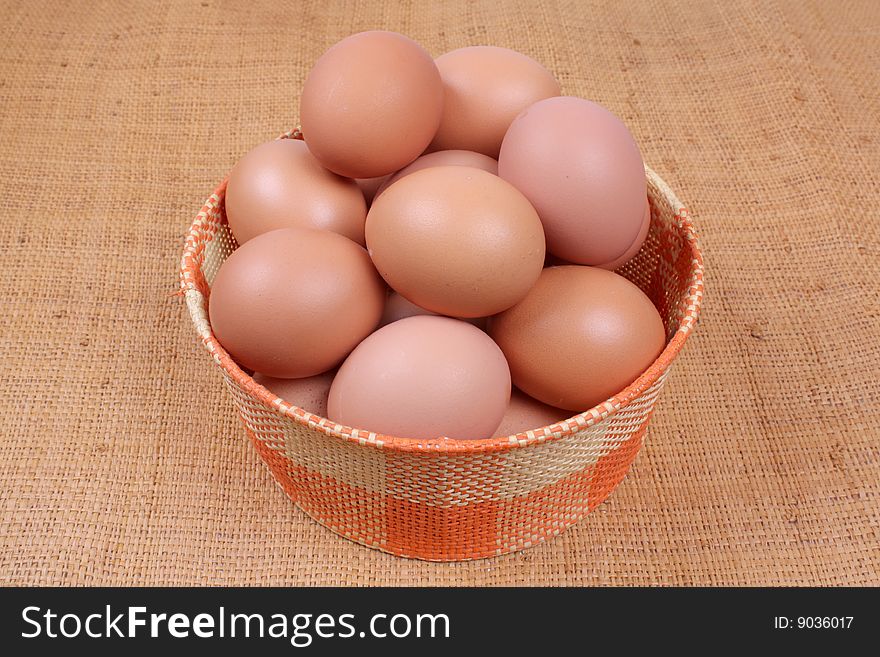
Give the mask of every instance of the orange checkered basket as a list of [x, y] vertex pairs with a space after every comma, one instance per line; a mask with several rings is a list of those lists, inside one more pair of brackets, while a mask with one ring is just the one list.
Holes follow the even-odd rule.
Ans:
[[[226, 224], [224, 207], [225, 181], [210, 195], [189, 229], [181, 265], [180, 283], [189, 311], [202, 342], [220, 370], [249, 437], [283, 491], [310, 517], [338, 534], [369, 547], [406, 557], [437, 561], [471, 560], [526, 549], [562, 532], [600, 504], [624, 478], [641, 446], [654, 406], [672, 364], [697, 322], [703, 291], [703, 262], [687, 211], [660, 177], [646, 166], [652, 225], [640, 254], [617, 271], [643, 289], [657, 307], [667, 330], [667, 345], [655, 362], [632, 384], [607, 401], [559, 423], [505, 437], [471, 441], [405, 439], [340, 425], [285, 402], [257, 383], [233, 361], [214, 336], [208, 318], [208, 298], [213, 277], [236, 244]], [[301, 138], [297, 131], [284, 136]]]

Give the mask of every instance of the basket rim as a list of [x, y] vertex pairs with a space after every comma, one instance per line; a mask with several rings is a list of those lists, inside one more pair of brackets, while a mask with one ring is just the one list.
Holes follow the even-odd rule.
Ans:
[[188, 231], [180, 267], [180, 291], [184, 296], [190, 315], [203, 344], [215, 361], [238, 386], [268, 409], [284, 416], [303, 426], [342, 440], [364, 446], [394, 451], [440, 454], [482, 454], [526, 447], [558, 440], [594, 426], [629, 405], [662, 377], [674, 361], [694, 329], [699, 317], [703, 294], [703, 259], [689, 213], [668, 185], [649, 166], [645, 165], [647, 181], [674, 211], [674, 223], [691, 255], [690, 279], [686, 307], [673, 335], [655, 361], [632, 383], [614, 396], [592, 408], [550, 425], [507, 436], [467, 440], [440, 438], [421, 439], [397, 437], [341, 425], [284, 401], [256, 382], [232, 359], [213, 334], [208, 320], [207, 300], [196, 284], [199, 244], [197, 237], [209, 223], [208, 216], [221, 204], [228, 179], [223, 180], [205, 202]]

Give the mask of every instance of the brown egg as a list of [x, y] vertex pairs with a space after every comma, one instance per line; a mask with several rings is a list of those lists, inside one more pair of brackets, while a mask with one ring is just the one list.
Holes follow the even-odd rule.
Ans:
[[295, 227], [316, 228], [335, 232], [364, 245], [364, 223], [367, 209], [363, 196], [355, 182], [332, 173], [321, 166], [301, 140], [283, 139], [264, 143], [251, 150], [235, 164], [229, 176], [225, 204], [228, 224], [240, 245], [258, 235], [279, 228]]
[[423, 155], [410, 164], [391, 176], [389, 176], [377, 191], [375, 196], [380, 195], [389, 186], [398, 180], [416, 171], [437, 166], [468, 166], [484, 170], [497, 176], [498, 168], [497, 160], [482, 154], [471, 151], [459, 150], [444, 150]]
[[246, 367], [273, 377], [296, 378], [312, 376], [333, 368], [378, 325], [385, 299], [385, 289], [365, 250], [350, 240], [332, 232], [300, 228], [288, 228], [264, 233], [245, 243], [229, 256], [216, 275], [209, 299], [209, 316], [214, 335], [235, 360]]
[[552, 406], [574, 411], [587, 410], [618, 393], [631, 383], [658, 357], [665, 345], [665, 329], [656, 308], [641, 290], [622, 276], [600, 268], [573, 265], [544, 268], [538, 282], [519, 304], [490, 320], [489, 332], [501, 348], [509, 363], [514, 384], [532, 397]]
[[366, 338], [343, 363], [331, 387], [328, 400], [328, 417], [335, 422], [356, 428], [404, 438], [438, 438], [478, 439], [490, 437], [498, 426], [507, 407], [510, 394], [510, 374], [501, 350], [486, 334], [466, 322], [438, 316], [414, 316], [391, 323]]
[[409, 301], [399, 294], [392, 291], [388, 296], [386, 301], [384, 310], [379, 325], [381, 327], [404, 318], [421, 315], [437, 315], [437, 314], [420, 307]]
[[646, 239], [650, 226], [651, 217], [650, 206], [646, 198], [645, 211], [641, 227], [636, 239], [626, 252], [616, 260], [599, 266], [612, 272], [621, 267], [632, 259], [640, 250]]
[[571, 416], [571, 412], [549, 406], [537, 400], [514, 388], [511, 393], [510, 402], [499, 427], [494, 433], [494, 437], [504, 437], [515, 434], [544, 427], [565, 420]]
[[256, 372], [253, 376], [254, 381], [258, 383], [283, 400], [313, 414], [325, 417], [327, 413], [327, 398], [336, 370], [330, 371], [310, 377], [294, 379], [284, 379], [271, 377]]
[[519, 189], [532, 202], [544, 225], [548, 252], [573, 263], [601, 266], [619, 259], [634, 245], [642, 228], [647, 190], [643, 161], [638, 147], [627, 127], [609, 111], [594, 103], [579, 98], [559, 97], [539, 101], [525, 110], [511, 125], [504, 139], [499, 158], [499, 175]]
[[483, 170], [460, 166], [424, 168], [399, 180], [374, 201], [367, 219], [366, 236], [369, 252], [378, 270], [392, 288], [417, 305], [436, 313], [456, 317], [481, 317], [491, 315], [510, 307], [525, 296], [540, 274], [545, 254], [543, 231], [537, 215], [524, 196], [503, 180]]
[[431, 150], [462, 149], [476, 151], [497, 159], [504, 135], [511, 123], [523, 109], [542, 99], [559, 95], [560, 87], [553, 75], [539, 63], [524, 54], [509, 49], [491, 46], [473, 46], [454, 50], [437, 58], [436, 63], [444, 84], [444, 108], [440, 125], [431, 145]]
[[308, 76], [302, 91], [300, 115], [304, 137], [315, 157], [327, 168], [341, 175], [356, 178], [371, 178], [395, 172], [416, 159], [426, 148], [435, 134], [443, 108], [443, 86], [436, 66], [428, 53], [412, 40], [395, 32], [371, 31], [349, 36], [327, 50], [315, 64]]
[[366, 202], [367, 207], [369, 207], [373, 200], [378, 190], [388, 178], [388, 175], [369, 178], [363, 178], [355, 179], [355, 181], [362, 192]]
[[551, 254], [548, 251], [545, 257], [545, 261], [544, 266], [547, 267], [566, 265], [571, 265], [571, 263]]
[[[414, 304], [399, 294], [392, 291], [387, 298], [384, 311], [379, 326], [384, 326], [392, 322], [408, 317], [420, 315], [438, 315]], [[481, 317], [479, 318], [466, 318], [462, 320], [472, 324], [482, 330], [486, 330], [487, 318]]]

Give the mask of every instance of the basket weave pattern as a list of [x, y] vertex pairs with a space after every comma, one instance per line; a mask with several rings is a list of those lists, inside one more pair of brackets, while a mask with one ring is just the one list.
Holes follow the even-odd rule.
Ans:
[[694, 328], [699, 313], [703, 284], [702, 260], [686, 210], [662, 180], [646, 166], [652, 225], [641, 253], [618, 271], [643, 289], [657, 306], [667, 331], [667, 346], [660, 356], [632, 385], [602, 404], [557, 424], [507, 437], [470, 441], [400, 439], [340, 425], [282, 401], [257, 383], [232, 360], [212, 334], [206, 309], [211, 284], [218, 268], [237, 245], [226, 225], [224, 207], [225, 181], [211, 194], [190, 228], [181, 265], [181, 285], [192, 318], [202, 342], [220, 369], [251, 441], [286, 494], [312, 518], [341, 535], [365, 545], [401, 556], [442, 561], [484, 558], [524, 549], [560, 533], [602, 502], [623, 479], [640, 449], [652, 411], [675, 357]]

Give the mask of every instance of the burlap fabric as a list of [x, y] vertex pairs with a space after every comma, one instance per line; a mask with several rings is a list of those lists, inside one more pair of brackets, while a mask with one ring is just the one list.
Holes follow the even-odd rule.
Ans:
[[[0, 453], [0, 582], [35, 584], [879, 584], [880, 577], [880, 280], [878, 273], [880, 122], [880, 6], [876, 3], [526, 3], [222, 3], [5, 3], [0, 31]], [[436, 53], [482, 41], [516, 48], [539, 58], [558, 75], [566, 92], [596, 99], [624, 117], [639, 140], [646, 159], [687, 203], [701, 237], [709, 290], [700, 325], [668, 381], [633, 471], [606, 502], [562, 536], [522, 553], [477, 562], [438, 564], [399, 559], [349, 543], [309, 520], [279, 490], [245, 437], [218, 374], [208, 362], [175, 291], [180, 248], [193, 213], [240, 154], [295, 122], [298, 92], [311, 62], [326, 46], [348, 33], [378, 26], [404, 31]]]

